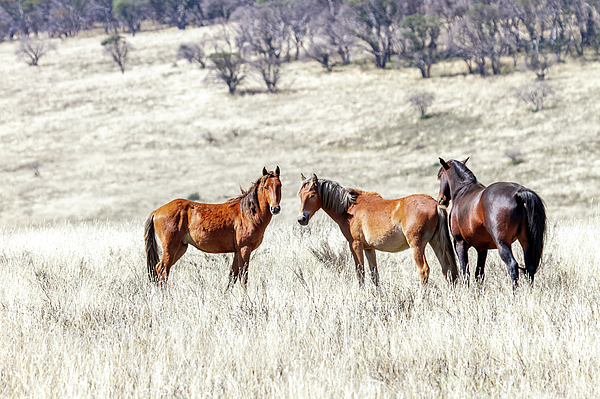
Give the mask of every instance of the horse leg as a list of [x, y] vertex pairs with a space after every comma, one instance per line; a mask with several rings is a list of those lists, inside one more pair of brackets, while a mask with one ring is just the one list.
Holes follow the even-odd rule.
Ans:
[[468, 257], [468, 253], [469, 245], [461, 238], [456, 238], [454, 243], [457, 256], [459, 260], [463, 280], [468, 283], [469, 279]]
[[374, 249], [365, 249], [364, 252], [368, 262], [370, 268], [371, 276], [373, 282], [376, 287], [379, 287], [379, 277], [376, 260], [376, 254]]
[[227, 292], [234, 285], [238, 278], [239, 274], [239, 251], [234, 252], [234, 258], [231, 267], [230, 271], [228, 284], [226, 290]]
[[533, 283], [535, 273], [537, 269], [537, 265], [535, 263], [532, 255], [532, 251], [527, 241], [526, 240], [518, 239], [523, 249], [524, 256], [525, 268], [527, 275], [531, 283]]
[[240, 277], [239, 275], [241, 285], [245, 293], [247, 291], [248, 271], [249, 261], [252, 250], [251, 247], [243, 247], [240, 251], [239, 266], [240, 264]]
[[350, 249], [354, 259], [355, 263], [356, 271], [360, 287], [364, 287], [364, 265], [363, 244], [358, 240], [354, 240], [350, 245]]
[[513, 283], [513, 288], [516, 288], [518, 284], [518, 279], [519, 275], [518, 264], [515, 259], [512, 252], [511, 245], [504, 242], [498, 242], [497, 245], [500, 257], [506, 265], [510, 276]]
[[184, 255], [187, 249], [188, 245], [184, 244], [180, 242], [175, 242], [171, 241], [163, 245], [163, 250], [161, 260], [156, 266], [156, 271], [158, 275], [158, 281], [161, 288], [165, 287], [167, 282], [171, 267]]
[[430, 272], [429, 266], [425, 257], [425, 245], [419, 245], [413, 247], [413, 255], [414, 259], [417, 264], [421, 281], [421, 285], [423, 286], [427, 283], [429, 276], [429, 270]]
[[487, 253], [488, 253], [487, 249], [477, 250], [478, 256], [475, 277], [478, 282], [483, 282], [484, 278], [484, 272], [485, 264], [487, 257]]

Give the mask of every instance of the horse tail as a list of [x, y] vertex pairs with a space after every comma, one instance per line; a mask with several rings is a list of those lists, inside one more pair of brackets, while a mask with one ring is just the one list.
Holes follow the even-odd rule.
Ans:
[[451, 282], [456, 281], [459, 275], [454, 249], [450, 236], [448, 216], [445, 206], [439, 205], [437, 207], [438, 221], [435, 233], [432, 239], [432, 246], [442, 266], [442, 269], [447, 279]]
[[151, 282], [156, 283], [158, 282], [158, 275], [156, 270], [156, 266], [160, 260], [159, 258], [157, 242], [156, 242], [154, 222], [154, 213], [152, 213], [147, 220], [145, 224], [145, 233], [144, 237], [145, 241], [145, 246], [147, 258], [147, 266], [148, 276]]
[[547, 225], [545, 205], [542, 199], [533, 191], [526, 188], [522, 188], [516, 194], [523, 202], [527, 218], [527, 236], [529, 247], [529, 251], [533, 268], [533, 274], [537, 271], [542, 256]]

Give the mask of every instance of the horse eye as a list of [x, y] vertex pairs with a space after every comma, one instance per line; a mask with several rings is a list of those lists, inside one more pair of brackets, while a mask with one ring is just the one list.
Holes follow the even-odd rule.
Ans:
[[312, 199], [315, 197], [315, 193], [312, 193], [309, 198]]

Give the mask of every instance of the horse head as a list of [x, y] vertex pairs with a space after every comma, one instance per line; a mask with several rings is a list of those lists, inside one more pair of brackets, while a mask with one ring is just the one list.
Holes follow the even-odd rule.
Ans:
[[318, 189], [318, 177], [313, 172], [311, 180], [309, 181], [301, 174], [302, 181], [302, 185], [298, 193], [301, 201], [300, 211], [297, 220], [300, 225], [307, 225], [312, 215], [322, 207], [322, 204]]
[[452, 192], [458, 184], [465, 182], [476, 181], [475, 177], [470, 170], [466, 167], [466, 163], [469, 159], [469, 157], [463, 161], [451, 160], [447, 161], [447, 162], [440, 157], [439, 160], [442, 166], [438, 172], [438, 179], [440, 182], [440, 189], [438, 197], [438, 201], [441, 205], [448, 206], [452, 196]]
[[262, 173], [265, 178], [264, 182], [262, 186], [263, 194], [269, 207], [272, 214], [276, 215], [280, 213], [281, 209], [280, 203], [282, 195], [281, 192], [281, 188], [282, 184], [280, 180], [280, 169], [278, 165], [275, 171], [267, 171], [264, 166]]

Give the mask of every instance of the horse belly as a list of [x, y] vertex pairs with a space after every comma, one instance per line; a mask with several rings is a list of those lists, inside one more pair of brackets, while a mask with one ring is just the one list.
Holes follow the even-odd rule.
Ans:
[[208, 253], [220, 253], [235, 252], [235, 240], [232, 232], [216, 230], [218, 231], [203, 231], [190, 234], [189, 232], [184, 238], [184, 243], [193, 245], [195, 248]]
[[398, 252], [403, 251], [409, 248], [409, 245], [403, 232], [401, 227], [399, 225], [396, 229], [380, 232], [373, 231], [365, 232], [366, 248], [371, 248], [386, 252]]

